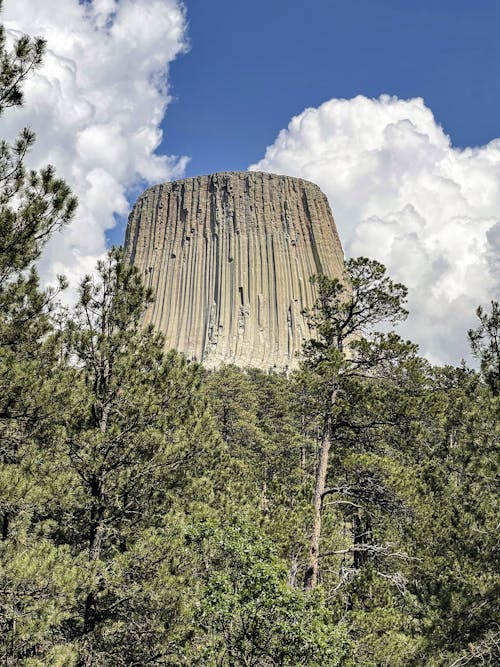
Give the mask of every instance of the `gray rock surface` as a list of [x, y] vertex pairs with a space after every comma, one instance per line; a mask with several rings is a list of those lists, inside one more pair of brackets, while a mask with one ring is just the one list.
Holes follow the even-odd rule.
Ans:
[[344, 264], [343, 253], [327, 198], [316, 185], [301, 179], [258, 172], [224, 172], [166, 183], [148, 189], [138, 199], [129, 217], [125, 247], [128, 260], [138, 266], [146, 284], [154, 288], [156, 299], [144, 319], [163, 332], [167, 349], [173, 348], [211, 368], [226, 363], [270, 369], [285, 369], [297, 365], [296, 354], [311, 334], [302, 311], [313, 304], [315, 296], [309, 277], [317, 273], [341, 278]]

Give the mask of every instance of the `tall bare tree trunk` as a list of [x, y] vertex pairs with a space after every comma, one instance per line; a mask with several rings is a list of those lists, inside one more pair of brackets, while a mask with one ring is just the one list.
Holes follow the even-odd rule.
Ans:
[[[325, 420], [319, 456], [319, 460], [316, 475], [314, 494], [314, 515], [313, 528], [309, 543], [308, 558], [308, 567], [305, 573], [304, 580], [304, 590], [308, 591], [312, 590], [316, 587], [318, 579], [320, 553], [319, 552], [319, 547], [321, 535], [323, 498], [326, 486], [326, 481], [328, 466], [329, 455], [332, 439], [332, 417], [328, 415]], [[337, 392], [333, 391], [331, 397], [331, 404], [335, 404]]]

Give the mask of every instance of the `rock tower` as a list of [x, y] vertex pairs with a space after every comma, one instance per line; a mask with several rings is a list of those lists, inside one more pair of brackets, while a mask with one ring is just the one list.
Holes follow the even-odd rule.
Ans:
[[125, 246], [128, 260], [138, 266], [146, 284], [153, 288], [157, 298], [146, 313], [146, 323], [151, 323], [165, 335], [165, 344], [210, 367], [225, 363], [269, 369], [286, 369], [296, 365], [296, 354], [311, 334], [303, 311], [313, 305], [315, 294], [309, 278], [314, 274], [323, 273], [332, 277], [342, 277], [344, 262], [343, 253], [327, 198], [315, 184], [301, 179], [258, 172], [224, 172], [166, 183], [148, 189], [138, 199], [129, 217]]

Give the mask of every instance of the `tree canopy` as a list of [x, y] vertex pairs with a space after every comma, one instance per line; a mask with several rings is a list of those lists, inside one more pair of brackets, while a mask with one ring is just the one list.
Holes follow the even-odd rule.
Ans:
[[[41, 289], [34, 263], [54, 231], [70, 223], [77, 201], [51, 166], [34, 173], [24, 167], [35, 134], [26, 128], [15, 143], [0, 143], [0, 663], [9, 667], [209, 666], [214, 667], [434, 667], [499, 664], [498, 595], [499, 306], [477, 310], [479, 325], [467, 333], [480, 368], [433, 366], [391, 328], [406, 316], [406, 287], [391, 280], [381, 263], [363, 257], [347, 261], [344, 281], [316, 276], [317, 301], [309, 316], [315, 335], [303, 350], [298, 371], [287, 375], [226, 366], [210, 371], [165, 348], [161, 334], [143, 324], [144, 311], [154, 296], [116, 247], [81, 281], [76, 305], [63, 310], [57, 303], [58, 288]], [[23, 82], [43, 60], [44, 40], [20, 37], [10, 50], [0, 29], [0, 113], [23, 102]]]

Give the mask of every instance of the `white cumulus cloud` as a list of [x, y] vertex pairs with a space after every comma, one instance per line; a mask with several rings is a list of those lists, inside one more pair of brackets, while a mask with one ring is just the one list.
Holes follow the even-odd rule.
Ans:
[[41, 262], [42, 277], [51, 282], [57, 273], [65, 273], [75, 285], [81, 274], [93, 270], [96, 259], [105, 252], [105, 232], [115, 225], [115, 216], [125, 216], [129, 207], [127, 196], [131, 189], [181, 176], [187, 159], [156, 155], [155, 151], [162, 139], [160, 125], [169, 102], [168, 66], [186, 47], [186, 19], [182, 1], [171, 0], [5, 0], [1, 19], [12, 39], [23, 33], [46, 38], [48, 48], [43, 67], [31, 75], [25, 86], [25, 103], [23, 109], [9, 109], [2, 118], [2, 138], [13, 139], [22, 127], [29, 126], [37, 133], [37, 141], [30, 158], [30, 166], [55, 165], [58, 176], [65, 178], [79, 198], [79, 207], [75, 221], [51, 241]]
[[317, 108], [310, 108], [294, 118], [267, 149], [264, 158], [249, 168], [301, 177], [317, 183], [328, 196], [347, 256], [365, 255], [383, 261], [392, 277], [408, 285], [410, 316], [400, 333], [420, 343], [422, 352], [434, 361], [456, 363], [468, 353], [466, 330], [475, 324], [474, 308], [500, 295], [500, 138], [484, 146], [461, 149], [454, 147], [421, 98], [405, 100], [383, 95], [376, 100], [361, 96], [351, 99], [331, 99]]

